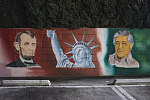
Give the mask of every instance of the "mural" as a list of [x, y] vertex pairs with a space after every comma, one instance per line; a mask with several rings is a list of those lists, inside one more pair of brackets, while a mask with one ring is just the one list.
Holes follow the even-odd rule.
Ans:
[[16, 39], [14, 43], [14, 47], [15, 47], [17, 52], [19, 52], [19, 58], [17, 60], [6, 65], [8, 67], [40, 67], [40, 65], [36, 64], [34, 60], [33, 60], [35, 53], [37, 43], [37, 39], [36, 36], [32, 31], [26, 30], [27, 31], [20, 32], [17, 34]]
[[109, 55], [109, 64], [111, 65], [115, 65], [117, 67], [134, 68], [138, 68], [139, 67], [139, 63], [132, 57], [131, 51], [134, 44], [134, 40], [132, 35], [129, 31], [125, 30], [119, 30], [119, 31], [115, 33], [113, 40], [113, 44], [115, 45], [115, 53], [111, 55]]
[[[54, 31], [50, 30], [47, 30], [47, 35], [50, 39], [51, 37], [51, 43], [53, 50], [54, 53], [57, 61], [57, 63], [56, 67], [88, 67], [92, 68], [95, 67], [95, 66], [92, 61], [92, 49], [93, 49], [99, 46], [99, 45], [91, 47], [89, 47], [90, 43], [94, 40], [93, 39], [88, 42], [87, 45], [84, 41], [85, 33], [85, 31], [83, 35], [82, 41], [78, 41], [75, 37], [73, 33], [72, 34], [74, 39], [76, 43], [73, 45], [66, 42], [63, 42], [72, 47], [72, 51], [70, 51], [66, 53], [63, 52], [63, 49], [59, 42], [58, 38], [57, 37], [55, 29]], [[67, 54], [72, 54], [74, 55], [68, 58], [66, 55]], [[75, 62], [75, 63], [70, 62], [70, 61], [68, 60], [73, 58]]]
[[0, 29], [0, 77], [60, 77], [67, 76], [71, 77], [78, 76], [133, 76], [146, 75], [150, 75], [150, 55], [149, 51], [150, 45], [150, 29], [142, 29], [116, 28], [82, 28], [74, 30], [70, 30], [66, 28], [38, 29], [28, 28], [14, 29]]

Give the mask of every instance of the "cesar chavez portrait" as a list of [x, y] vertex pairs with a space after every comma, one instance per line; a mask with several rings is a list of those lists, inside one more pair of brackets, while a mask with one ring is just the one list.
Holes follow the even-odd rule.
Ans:
[[21, 32], [20, 31], [17, 35], [14, 43], [14, 47], [15, 47], [17, 52], [19, 53], [19, 56], [17, 60], [6, 65], [8, 67], [40, 67], [40, 65], [36, 64], [33, 59], [35, 55], [36, 46], [37, 44], [37, 40], [36, 36], [32, 31], [28, 30], [25, 31]]
[[111, 55], [109, 55], [109, 64], [111, 65], [115, 65], [116, 67], [131, 68], [138, 68], [139, 66], [138, 60], [137, 62], [132, 56], [131, 51], [134, 44], [134, 40], [132, 34], [127, 30], [119, 30], [121, 31], [116, 32], [113, 38], [113, 43], [115, 46], [115, 53]]

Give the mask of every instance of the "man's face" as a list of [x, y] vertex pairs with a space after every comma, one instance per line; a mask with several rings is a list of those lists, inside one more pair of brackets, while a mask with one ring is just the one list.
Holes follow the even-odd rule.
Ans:
[[29, 35], [25, 33], [23, 33], [20, 37], [21, 41], [20, 44], [20, 48], [19, 53], [22, 57], [23, 58], [26, 60], [30, 60], [34, 58], [36, 47], [36, 37], [33, 38]]
[[128, 36], [118, 36], [115, 40], [115, 51], [118, 57], [122, 58], [126, 57], [132, 48], [132, 45], [131, 47], [128, 41]]

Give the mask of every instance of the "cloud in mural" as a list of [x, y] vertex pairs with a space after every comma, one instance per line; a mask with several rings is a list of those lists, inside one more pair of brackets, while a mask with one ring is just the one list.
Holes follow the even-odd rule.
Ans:
[[113, 43], [115, 46], [115, 53], [111, 55], [109, 55], [109, 64], [111, 65], [115, 65], [116, 67], [131, 68], [138, 68], [139, 66], [138, 60], [137, 62], [132, 56], [131, 51], [134, 44], [134, 40], [132, 34], [127, 30], [121, 30], [117, 32], [116, 32], [113, 39]]
[[[66, 44], [72, 47], [72, 50], [66, 53], [63, 52], [63, 50], [62, 46], [61, 46], [56, 34], [56, 33], [55, 29], [54, 31], [50, 30], [47, 30], [47, 35], [50, 39], [51, 37], [51, 42], [53, 51], [55, 55], [57, 62], [56, 68], [57, 67], [85, 67], [94, 68], [95, 66], [92, 61], [92, 49], [93, 49], [99, 46], [100, 45], [92, 46], [94, 47], [89, 47], [90, 43], [94, 40], [92, 39], [87, 43], [84, 42], [85, 32], [83, 35], [82, 41], [78, 41], [74, 35], [72, 32], [72, 34], [75, 41], [75, 44], [73, 45], [66, 42], [63, 42]], [[67, 54], [72, 54], [74, 55], [68, 58], [66, 55]], [[72, 57], [75, 62], [75, 63], [70, 62], [69, 60], [72, 59]]]
[[35, 55], [35, 52], [37, 43], [37, 39], [35, 35], [32, 31], [26, 30], [27, 31], [20, 32], [17, 34], [16, 39], [14, 43], [14, 47], [15, 46], [17, 52], [19, 52], [19, 56], [17, 60], [6, 65], [8, 67], [40, 67], [40, 65], [36, 64], [33, 59]]

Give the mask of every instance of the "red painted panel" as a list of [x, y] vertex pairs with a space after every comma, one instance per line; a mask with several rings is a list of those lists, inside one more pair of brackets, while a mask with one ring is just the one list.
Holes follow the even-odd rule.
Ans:
[[[56, 68], [56, 66], [57, 62], [54, 54], [52, 50], [51, 42], [49, 38], [47, 38], [46, 31], [48, 29], [41, 29], [43, 30], [38, 29], [34, 29], [28, 28], [30, 29], [0, 29], [0, 60], [1, 58], [0, 65], [0, 77], [37, 77], [41, 76], [44, 77], [71, 76], [97, 76], [102, 75], [100, 64], [99, 64], [97, 56], [97, 52], [101, 51], [101, 47], [100, 46], [93, 50], [93, 62], [95, 66], [95, 68]], [[5, 66], [7, 64], [11, 62], [16, 60], [18, 57], [18, 53], [17, 53], [13, 44], [15, 40], [16, 35], [20, 32], [24, 31], [25, 30], [29, 30], [33, 31], [36, 35], [38, 42], [37, 46], [34, 61], [42, 67], [40, 68], [9, 68]], [[57, 28], [51, 30], [56, 30], [57, 35], [60, 42], [63, 48], [65, 53], [71, 50], [73, 48], [71, 48], [67, 45], [63, 43], [63, 41], [67, 42], [71, 44], [74, 44], [75, 42], [73, 38], [72, 33], [73, 32], [76, 38], [80, 41], [82, 40], [83, 33], [85, 32], [85, 41], [86, 43], [90, 41], [93, 38], [91, 37], [95, 37], [94, 41], [92, 42], [90, 46], [100, 44], [96, 36], [97, 32], [95, 28], [83, 28], [74, 30], [70, 30], [65, 28]], [[74, 62], [72, 59], [71, 62]]]

